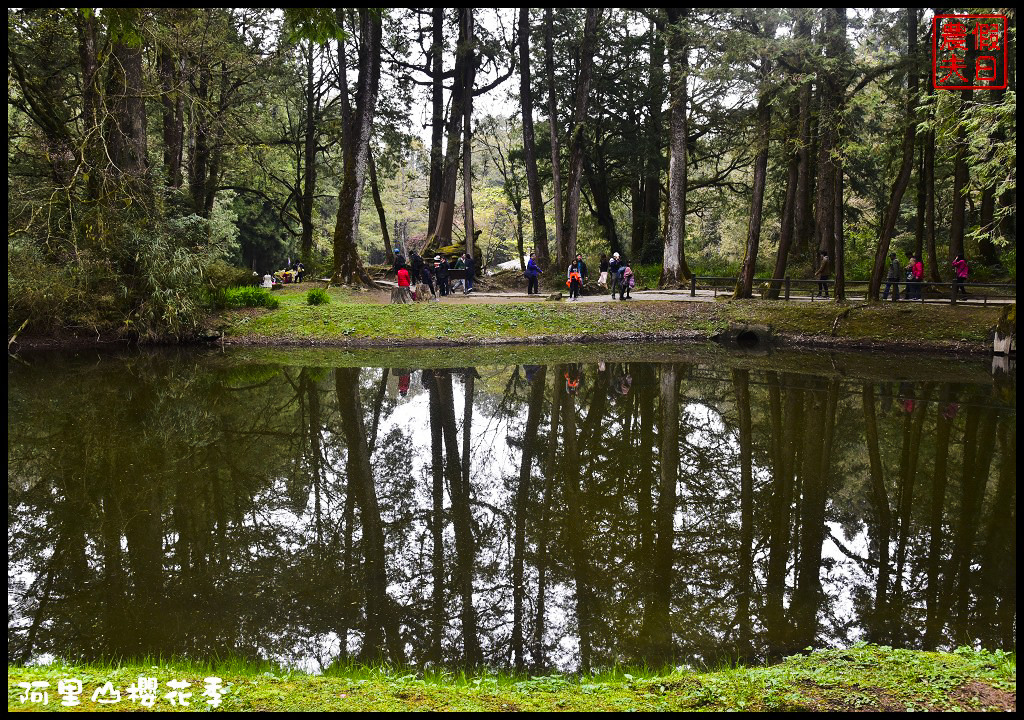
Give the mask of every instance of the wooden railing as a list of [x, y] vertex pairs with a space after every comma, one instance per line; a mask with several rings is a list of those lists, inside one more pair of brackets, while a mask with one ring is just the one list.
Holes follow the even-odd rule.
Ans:
[[[1016, 299], [1016, 283], [964, 283], [963, 287], [967, 293], [972, 289], [987, 288], [997, 290], [996, 294], [971, 295], [958, 297], [960, 285], [954, 282], [938, 282], [924, 281], [917, 283], [901, 280], [898, 284], [903, 293], [901, 299], [921, 302], [945, 299], [954, 304], [965, 301], [986, 304], [991, 300]], [[805, 286], [810, 286], [809, 296], [812, 301], [818, 298], [815, 294], [823, 283], [830, 293], [834, 294], [835, 280], [798, 279], [786, 278], [754, 278], [753, 287], [764, 297], [775, 297], [788, 301]], [[695, 297], [697, 288], [712, 290], [716, 298], [720, 290], [725, 294], [732, 294], [738, 281], [737, 277], [707, 276], [690, 276], [690, 295]], [[867, 299], [870, 280], [844, 280], [846, 299]], [[906, 298], [907, 288], [912, 285], [916, 291], [914, 298]], [[933, 293], [930, 297], [925, 297], [922, 291], [927, 289]], [[938, 298], [934, 294], [937, 289], [940, 293]]]

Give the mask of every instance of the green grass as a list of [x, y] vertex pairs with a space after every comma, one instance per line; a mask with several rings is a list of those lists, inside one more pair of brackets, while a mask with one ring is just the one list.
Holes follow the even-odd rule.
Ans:
[[[925, 710], [1015, 709], [1015, 654], [962, 649], [954, 653], [930, 653], [859, 644], [847, 650], [829, 650], [794, 656], [769, 667], [724, 668], [711, 671], [690, 671], [681, 667], [662, 670], [617, 668], [587, 676], [563, 675], [532, 676], [489, 672], [471, 673], [341, 665], [317, 677], [277, 666], [230, 661], [197, 663], [179, 660], [24, 667], [8, 665], [9, 710], [27, 709], [19, 699], [18, 682], [44, 681], [51, 684], [50, 710], [117, 710], [136, 709], [126, 697], [118, 704], [100, 706], [90, 700], [91, 692], [108, 681], [123, 691], [141, 675], [158, 678], [162, 696], [170, 679], [191, 681], [192, 710], [208, 709], [202, 694], [203, 678], [215, 673], [227, 691], [218, 710], [233, 711], [527, 710], [606, 711], [642, 711]], [[83, 682], [82, 706], [62, 709], [54, 693], [58, 679], [77, 678]], [[153, 710], [172, 710], [168, 700], [160, 699]]]
[[448, 343], [471, 344], [544, 340], [611, 339], [624, 333], [641, 333], [649, 338], [712, 337], [732, 323], [767, 324], [782, 337], [834, 344], [850, 343], [916, 345], [925, 348], [984, 349], [989, 330], [996, 324], [1002, 307], [989, 307], [882, 303], [878, 304], [790, 303], [758, 300], [706, 302], [663, 302], [599, 303], [529, 302], [473, 305], [438, 303], [398, 305], [351, 302], [351, 296], [332, 293], [330, 305], [309, 306], [302, 293], [280, 295], [280, 307], [273, 312], [239, 311], [226, 313], [222, 321], [228, 338], [245, 342], [272, 343], [315, 343], [368, 345]]

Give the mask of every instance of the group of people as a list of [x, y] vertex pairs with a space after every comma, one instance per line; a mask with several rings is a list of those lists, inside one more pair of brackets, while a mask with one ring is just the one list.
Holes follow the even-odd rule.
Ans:
[[[610, 259], [603, 253], [600, 258], [600, 274], [598, 284], [606, 289], [611, 286], [613, 300], [618, 295], [620, 300], [631, 299], [630, 291], [635, 285], [635, 279], [631, 268], [624, 258], [615, 251]], [[583, 288], [589, 278], [588, 268], [582, 254], [578, 253], [568, 268], [566, 276], [566, 283], [569, 290], [569, 300], [577, 300], [581, 296]], [[539, 294], [539, 277], [542, 271], [536, 261], [535, 253], [531, 253], [524, 275], [528, 282], [528, 295]]]
[[[301, 262], [297, 261], [286, 265], [284, 269], [276, 271], [273, 274], [267, 273], [263, 276], [261, 285], [263, 288], [270, 289], [276, 284], [301, 283], [304, 278], [305, 270], [304, 266]], [[255, 271], [252, 275], [259, 277]]]
[[[886, 279], [886, 286], [882, 296], [883, 301], [887, 299], [891, 288], [893, 292], [893, 301], [900, 301], [899, 286], [902, 279], [904, 283], [904, 298], [908, 300], [920, 300], [924, 276], [923, 263], [916, 253], [911, 253], [907, 265], [902, 265], [896, 253], [892, 251]], [[967, 295], [965, 286], [969, 270], [968, 265], [962, 254], [957, 254], [955, 258], [951, 264], [954, 272], [954, 281], [957, 293], [966, 299]]]
[[[446, 256], [435, 255], [432, 262], [424, 259], [415, 251], [410, 252], [408, 263], [398, 248], [394, 248], [393, 266], [399, 288], [408, 288], [418, 283], [428, 286], [433, 297], [448, 296], [461, 288], [466, 295], [473, 292], [476, 265], [473, 257], [466, 252], [457, 257], [453, 265]], [[451, 271], [453, 270], [464, 270], [464, 278], [457, 279], [451, 284]]]

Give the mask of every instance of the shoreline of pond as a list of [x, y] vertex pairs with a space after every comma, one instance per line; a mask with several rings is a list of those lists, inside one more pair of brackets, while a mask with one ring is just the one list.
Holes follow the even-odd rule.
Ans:
[[[695, 343], [719, 341], [732, 346], [743, 329], [751, 329], [755, 346], [864, 351], [875, 353], [946, 353], [977, 356], [991, 353], [990, 335], [1004, 312], [1004, 307], [898, 306], [867, 304], [789, 307], [770, 301], [728, 301], [710, 303], [644, 302], [623, 306], [607, 304], [513, 303], [486, 305], [388, 305], [332, 303], [324, 306], [307, 306], [297, 297], [273, 310], [249, 308], [212, 314], [201, 337], [178, 343], [137, 343], [151, 346], [160, 344], [362, 348], [457, 348], [513, 345]], [[17, 338], [13, 348], [78, 349], [132, 345], [132, 341], [99, 336], [46, 335]]]
[[657, 671], [623, 668], [590, 675], [436, 671], [351, 665], [314, 675], [266, 663], [162, 661], [30, 666], [8, 665], [8, 711], [31, 709], [20, 698], [19, 682], [49, 682], [49, 705], [60, 705], [56, 684], [63, 679], [82, 680], [81, 704], [70, 710], [106, 710], [143, 709], [126, 696], [118, 702], [100, 705], [91, 699], [93, 690], [108, 682], [120, 690], [144, 677], [155, 677], [160, 687], [153, 710], [172, 709], [162, 690], [170, 680], [190, 682], [191, 710], [208, 710], [211, 695], [204, 695], [205, 677], [217, 677], [226, 692], [217, 695], [220, 711], [383, 711], [387, 710], [574, 711], [881, 711], [1016, 710], [1015, 652], [975, 650], [966, 647], [951, 653], [904, 650], [859, 643], [848, 649], [819, 650], [786, 658], [776, 664], [726, 667], [710, 671], [678, 667]]

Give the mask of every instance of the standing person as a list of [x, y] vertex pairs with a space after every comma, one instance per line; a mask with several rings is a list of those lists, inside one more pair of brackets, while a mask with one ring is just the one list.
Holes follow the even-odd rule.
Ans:
[[[454, 269], [458, 270], [460, 269], [464, 270], [466, 266], [463, 257], [465, 256], [459, 256], [456, 260], [454, 267]], [[456, 279], [455, 283], [452, 285], [451, 290], [453, 292], [458, 289], [463, 289], [465, 288], [463, 279]]]
[[609, 262], [606, 255], [603, 252], [600, 256], [599, 267], [599, 275], [598, 286], [607, 289]]
[[420, 282], [429, 286], [432, 297], [437, 297], [437, 293], [435, 290], [434, 279], [431, 266], [426, 263], [421, 261], [423, 266], [421, 271]]
[[608, 268], [611, 287], [611, 296], [614, 301], [618, 287], [618, 272], [621, 266], [621, 262], [619, 252], [614, 252], [610, 260]]
[[529, 260], [525, 274], [528, 281], [528, 295], [533, 294], [539, 294], [538, 283], [539, 274], [542, 272], [536, 262], [535, 258], [535, 254], [531, 252]]
[[449, 293], [448, 285], [449, 279], [449, 267], [447, 259], [440, 256], [435, 256], [434, 260], [435, 270], [435, 275], [438, 286], [438, 291], [441, 296], [447, 296]]
[[574, 260], [567, 270], [567, 282], [569, 289], [569, 296], [570, 300], [578, 299], [580, 295], [580, 291], [582, 284], [582, 276], [580, 272], [579, 264], [579, 260]]
[[473, 286], [475, 267], [474, 259], [467, 253], [464, 254], [465, 272], [465, 287], [464, 294], [467, 295], [473, 291]]
[[818, 292], [817, 297], [823, 297], [827, 299], [829, 297], [828, 282], [830, 275], [830, 269], [831, 265], [828, 252], [823, 249], [820, 253], [821, 260], [815, 274], [818, 278]]
[[398, 270], [405, 265], [405, 260], [401, 253], [398, 247], [394, 248], [394, 252], [392, 260], [392, 265], [393, 269], [397, 275]]
[[411, 275], [418, 282], [421, 280], [424, 262], [421, 256], [414, 250], [410, 252]]
[[968, 275], [968, 264], [962, 255], [958, 254], [952, 263], [954, 269], [955, 277], [954, 281], [957, 292], [961, 293], [965, 299], [967, 296], [965, 285]]
[[403, 288], [410, 289], [411, 283], [411, 278], [408, 270], [403, 264], [397, 271], [396, 275], [398, 287]]
[[630, 292], [635, 283], [634, 275], [628, 263], [623, 259], [622, 266], [622, 277], [620, 285], [619, 296], [620, 301], [631, 298]]
[[906, 294], [908, 299], [922, 299], [921, 292], [921, 282], [923, 279], [923, 263], [912, 253], [906, 269], [906, 275], [908, 282], [906, 288]]
[[576, 258], [581, 278], [581, 291], [589, 278], [588, 268], [581, 253], [577, 253]]
[[897, 258], [897, 254], [893, 251], [890, 255], [890, 262], [887, 273], [885, 289], [882, 296], [883, 301], [887, 299], [891, 287], [893, 290], [893, 301], [899, 301], [899, 283], [901, 271], [901, 265]]

